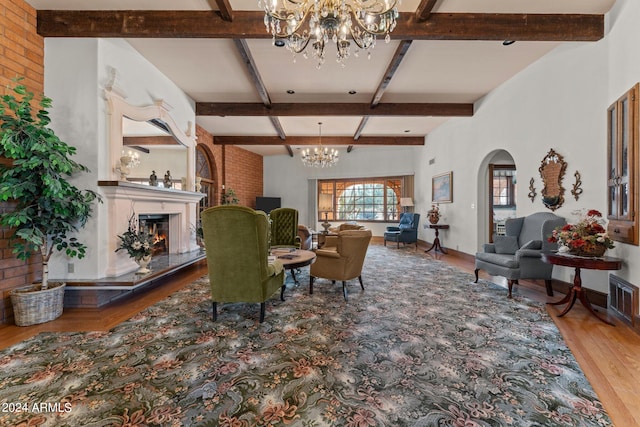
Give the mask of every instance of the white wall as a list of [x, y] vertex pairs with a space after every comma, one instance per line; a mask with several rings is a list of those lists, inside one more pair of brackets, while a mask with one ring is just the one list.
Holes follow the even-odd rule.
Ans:
[[[53, 129], [62, 140], [78, 148], [78, 154], [74, 159], [90, 168], [92, 173], [79, 175], [74, 182], [81, 189], [90, 189], [100, 192], [97, 180], [112, 180], [116, 176], [114, 171], [115, 159], [110, 159], [108, 133], [108, 115], [107, 104], [103, 96], [104, 87], [111, 79], [111, 69], [117, 69], [116, 84], [126, 93], [128, 103], [137, 106], [148, 106], [161, 99], [173, 107], [170, 115], [186, 132], [189, 122], [195, 123], [195, 103], [128, 44], [122, 39], [45, 38], [45, 93], [54, 101], [51, 113]], [[93, 215], [86, 226], [78, 235], [78, 239], [90, 247], [84, 260], [70, 260], [61, 254], [53, 256], [50, 268], [52, 278], [72, 279], [76, 277], [86, 279], [105, 277], [108, 256], [114, 249], [115, 237], [106, 232], [107, 216], [106, 205], [97, 205]], [[67, 265], [71, 261], [75, 266], [75, 273], [67, 273]]]

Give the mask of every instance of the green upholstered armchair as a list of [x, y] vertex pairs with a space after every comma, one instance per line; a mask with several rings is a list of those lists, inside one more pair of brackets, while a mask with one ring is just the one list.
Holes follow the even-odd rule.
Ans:
[[288, 208], [278, 208], [273, 210], [268, 214], [271, 221], [271, 228], [270, 243], [271, 247], [292, 247], [301, 248], [301, 240], [298, 234], [298, 212], [296, 209]]
[[223, 205], [206, 209], [202, 212], [201, 217], [213, 304], [213, 320], [217, 321], [217, 303], [239, 302], [260, 303], [260, 322], [264, 322], [265, 312], [265, 302], [280, 288], [283, 302], [285, 269], [280, 261], [268, 262], [269, 250], [268, 236], [269, 230], [268, 218], [264, 212], [245, 207], [233, 205]]

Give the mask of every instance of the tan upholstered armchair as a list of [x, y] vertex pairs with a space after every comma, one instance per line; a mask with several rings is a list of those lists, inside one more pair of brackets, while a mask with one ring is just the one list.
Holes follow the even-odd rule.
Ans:
[[300, 249], [307, 250], [312, 249], [313, 245], [313, 235], [311, 230], [305, 225], [299, 224], [298, 227], [298, 236], [301, 242]]
[[353, 230], [360, 230], [365, 229], [365, 227], [352, 221], [351, 222], [343, 223], [335, 227], [330, 227], [328, 231], [330, 232], [328, 233], [339, 233], [340, 231]]
[[271, 222], [271, 228], [270, 243], [271, 247], [293, 247], [300, 248], [301, 244], [300, 238], [298, 235], [298, 210], [291, 208], [278, 208], [272, 210], [269, 214], [269, 218]]
[[284, 301], [284, 269], [281, 261], [268, 262], [269, 251], [268, 240], [269, 223], [266, 214], [246, 207], [231, 205], [221, 205], [204, 210], [201, 215], [213, 306], [213, 320], [217, 321], [217, 303], [239, 302], [260, 303], [260, 322], [264, 322], [265, 312], [265, 303], [279, 288], [281, 292], [280, 298]]
[[361, 274], [365, 257], [372, 234], [370, 230], [346, 230], [338, 233], [338, 236], [327, 236], [325, 244], [322, 248], [316, 251], [317, 259], [310, 267], [310, 282], [309, 293], [313, 295], [313, 286], [315, 278], [323, 278], [331, 280], [334, 284], [336, 280], [342, 281], [344, 299], [348, 301], [346, 286], [346, 281], [353, 279], [358, 277], [362, 290], [364, 290]]

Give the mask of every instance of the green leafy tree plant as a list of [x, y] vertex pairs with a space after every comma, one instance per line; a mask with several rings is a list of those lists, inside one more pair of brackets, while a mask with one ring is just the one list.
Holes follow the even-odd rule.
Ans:
[[70, 159], [77, 149], [60, 140], [49, 126], [51, 121], [47, 109], [51, 107], [53, 101], [43, 95], [38, 102], [39, 109], [34, 111], [34, 94], [18, 81], [13, 88], [8, 88], [7, 93], [0, 98], [0, 156], [11, 160], [12, 166], [0, 165], [0, 200], [15, 202], [15, 209], [0, 215], [0, 224], [15, 229], [11, 244], [14, 253], [18, 259], [25, 260], [38, 252], [42, 255], [42, 289], [48, 289], [48, 263], [54, 249], [65, 252], [67, 256], [81, 258], [85, 257], [86, 246], [70, 235], [84, 226], [91, 215], [94, 201], [100, 201], [99, 195], [90, 190], [81, 191], [66, 180], [76, 173], [89, 171], [86, 167]]
[[230, 188], [225, 191], [223, 191], [221, 204], [224, 205], [235, 205], [239, 204], [239, 200], [236, 195], [235, 191]]

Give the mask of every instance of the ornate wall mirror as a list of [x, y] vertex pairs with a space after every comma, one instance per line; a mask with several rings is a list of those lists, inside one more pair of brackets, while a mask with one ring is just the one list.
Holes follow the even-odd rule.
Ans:
[[562, 181], [567, 167], [567, 165], [562, 156], [551, 149], [543, 159], [539, 170], [543, 183], [543, 188], [541, 192], [542, 200], [543, 204], [548, 208], [554, 211], [562, 206], [564, 201], [564, 189], [562, 185]]
[[170, 115], [171, 107], [160, 99], [153, 104], [141, 107], [130, 105], [119, 94], [107, 89], [104, 94], [109, 106], [110, 121], [109, 141], [110, 163], [114, 166], [111, 172], [113, 179], [124, 174], [118, 173], [119, 159], [130, 152], [139, 159], [139, 164], [127, 171], [125, 179], [132, 182], [149, 185], [151, 174], [155, 171], [159, 187], [164, 187], [164, 175], [170, 170], [172, 184], [170, 188], [193, 191], [195, 187], [195, 139], [192, 133], [191, 122], [188, 123], [187, 131], [182, 131]]
[[[187, 148], [182, 142], [175, 138], [167, 124], [161, 120], [153, 119], [146, 121], [135, 121], [123, 115], [123, 151], [133, 151], [139, 160], [139, 164], [131, 170], [128, 181], [153, 185], [160, 187], [165, 187], [164, 176], [169, 171], [171, 178], [171, 188], [182, 189], [182, 178], [187, 177], [187, 162], [188, 152]], [[155, 184], [151, 184], [151, 174], [156, 174], [157, 180]]]

